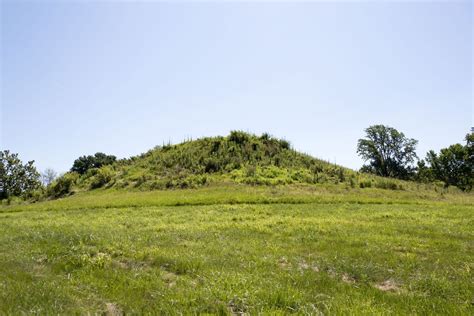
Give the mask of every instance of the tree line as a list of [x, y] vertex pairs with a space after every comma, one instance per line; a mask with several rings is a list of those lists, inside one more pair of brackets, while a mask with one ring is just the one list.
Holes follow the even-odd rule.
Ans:
[[443, 182], [446, 187], [452, 185], [466, 191], [471, 191], [474, 183], [474, 133], [470, 133], [465, 136], [465, 144], [455, 144], [443, 149], [438, 153], [432, 150], [427, 153], [425, 159], [419, 159], [415, 151], [418, 141], [414, 139], [406, 137], [403, 133], [391, 127], [383, 125], [375, 125], [368, 127], [365, 131], [366, 137], [358, 140], [357, 153], [368, 163], [361, 168], [361, 171], [375, 174], [385, 177], [391, 177], [406, 180], [411, 180], [423, 182], [430, 182], [439, 181]]
[[[44, 194], [55, 197], [60, 195], [63, 191], [68, 191], [72, 183], [71, 179], [71, 175], [67, 174], [58, 177], [57, 173], [51, 168], [47, 168], [43, 173], [39, 173], [34, 165], [34, 161], [29, 161], [25, 164], [18, 158], [18, 154], [12, 153], [8, 150], [4, 150], [0, 152], [0, 200], [12, 197], [18, 197], [29, 198], [36, 194]], [[112, 155], [108, 155], [99, 152], [94, 155], [82, 156], [75, 160], [70, 170], [73, 173], [83, 174], [88, 170], [111, 164], [116, 161], [116, 157]], [[58, 192], [47, 192], [54, 184]]]
[[[444, 186], [456, 186], [465, 191], [472, 190], [474, 179], [474, 133], [467, 134], [465, 138], [465, 144], [455, 144], [443, 149], [438, 153], [432, 150], [427, 153], [425, 159], [419, 159], [416, 153], [417, 140], [408, 137], [394, 128], [384, 125], [374, 125], [365, 129], [365, 137], [358, 140], [357, 147], [357, 152], [366, 162], [359, 171], [384, 177], [423, 182], [442, 182]], [[46, 169], [41, 175], [34, 165], [34, 161], [29, 161], [25, 164], [19, 159], [18, 154], [3, 149], [0, 153], [0, 200], [11, 197], [31, 197], [35, 194], [45, 194], [52, 197], [62, 196], [63, 192], [68, 192], [78, 176], [86, 174], [90, 170], [103, 170], [101, 167], [113, 164], [116, 160], [115, 156], [102, 153], [78, 157], [74, 162], [69, 172], [59, 178], [54, 170]], [[230, 137], [234, 137], [233, 141], [241, 141], [240, 138], [245, 136], [244, 133], [233, 132]], [[287, 142], [281, 145], [290, 146]], [[105, 181], [108, 175], [103, 175]], [[102, 178], [97, 176], [98, 181]]]

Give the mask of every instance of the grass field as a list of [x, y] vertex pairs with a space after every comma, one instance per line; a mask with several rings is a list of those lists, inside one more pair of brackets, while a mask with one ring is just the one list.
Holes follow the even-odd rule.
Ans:
[[215, 314], [263, 313], [270, 314], [434, 314], [469, 315], [474, 313], [474, 198], [472, 194], [442, 194], [431, 191], [394, 191], [375, 189], [349, 190], [311, 186], [289, 187], [254, 187], [230, 185], [189, 190], [130, 192], [97, 190], [54, 201], [0, 207], [0, 314], [53, 314], [92, 313]]

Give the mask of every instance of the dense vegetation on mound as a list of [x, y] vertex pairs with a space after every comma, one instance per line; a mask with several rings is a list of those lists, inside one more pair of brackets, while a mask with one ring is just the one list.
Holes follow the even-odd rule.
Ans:
[[361, 173], [315, 158], [292, 149], [289, 142], [283, 139], [278, 139], [266, 134], [259, 136], [239, 131], [233, 131], [228, 137], [209, 137], [173, 145], [158, 146], [144, 154], [86, 170], [82, 174], [71, 172], [56, 180], [48, 189], [48, 196], [55, 197], [64, 196], [72, 191], [95, 189], [100, 187], [111, 188], [137, 188], [141, 190], [180, 188], [192, 188], [215, 183], [233, 182], [254, 185], [315, 184], [343, 185], [349, 188], [377, 187], [387, 189], [404, 189], [408, 184], [399, 180], [383, 178]]
[[204, 184], [211, 180], [232, 180], [249, 184], [281, 184], [298, 183], [339, 182], [344, 181], [347, 170], [297, 152], [291, 148], [289, 142], [271, 137], [267, 134], [258, 137], [254, 135], [236, 131], [231, 133], [228, 137], [219, 137], [205, 138], [176, 145], [170, 145], [156, 148], [140, 156], [118, 163], [116, 167], [118, 178], [116, 184], [120, 186], [127, 185], [141, 186], [153, 188], [187, 187]]
[[226, 137], [209, 137], [173, 145], [169, 144], [157, 147], [141, 155], [117, 161], [115, 156], [99, 152], [94, 155], [84, 155], [75, 160], [69, 172], [57, 178], [53, 169], [46, 169], [41, 176], [33, 166], [33, 160], [24, 166], [15, 154], [11, 154], [8, 150], [0, 152], [0, 199], [3, 203], [10, 204], [12, 199], [37, 201], [47, 198], [57, 198], [81, 191], [87, 191], [103, 187], [108, 188], [145, 190], [183, 188], [194, 188], [210, 184], [237, 183], [255, 185], [273, 185], [302, 184], [319, 186], [336, 185], [348, 188], [367, 188], [371, 187], [394, 190], [413, 190], [426, 189], [445, 193], [459, 189], [466, 191], [472, 190], [474, 175], [474, 134], [467, 134], [465, 145], [458, 144], [442, 149], [439, 155], [430, 150], [426, 160], [418, 160], [415, 151], [416, 140], [407, 138], [404, 134], [391, 127], [383, 125], [373, 125], [366, 129], [366, 138], [359, 139], [357, 152], [368, 163], [358, 172], [295, 151], [287, 140], [275, 138], [266, 133], [260, 136], [234, 130]]

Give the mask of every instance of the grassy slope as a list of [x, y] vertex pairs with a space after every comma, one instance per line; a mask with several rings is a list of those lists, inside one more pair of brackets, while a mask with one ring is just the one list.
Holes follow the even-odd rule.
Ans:
[[372, 187], [396, 189], [406, 189], [414, 186], [409, 182], [377, 177], [366, 174], [362, 174], [346, 168], [323, 161], [291, 149], [290, 145], [286, 140], [277, 139], [265, 134], [258, 136], [237, 131], [233, 131], [228, 137], [208, 137], [173, 145], [159, 146], [141, 155], [118, 161], [110, 166], [105, 166], [99, 169], [91, 169], [85, 174], [80, 176], [75, 185], [77, 190], [82, 191], [100, 187], [113, 188], [140, 188], [141, 190], [175, 188], [195, 188], [214, 183], [232, 182], [234, 183], [275, 185], [288, 184], [316, 184], [327, 185], [338, 184], [342, 186], [359, 187]]
[[227, 185], [189, 190], [134, 192], [103, 190], [81, 193], [69, 198], [29, 205], [0, 207], [0, 313], [59, 313], [115, 311], [133, 312], [200, 313], [258, 312], [279, 313], [376, 313], [383, 314], [432, 313], [457, 315], [473, 313], [474, 225], [474, 195], [460, 194], [441, 195], [432, 191], [396, 191], [373, 189], [347, 190], [338, 186], [317, 187], [313, 186], [257, 187]]

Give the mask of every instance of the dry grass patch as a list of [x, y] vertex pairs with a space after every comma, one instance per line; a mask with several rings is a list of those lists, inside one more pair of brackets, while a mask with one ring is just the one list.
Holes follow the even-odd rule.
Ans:
[[108, 316], [119, 316], [123, 315], [123, 313], [120, 308], [119, 308], [117, 304], [113, 303], [106, 303], [105, 309], [105, 314]]
[[382, 291], [386, 292], [390, 291], [395, 292], [399, 292], [400, 290], [399, 286], [392, 280], [386, 280], [382, 282], [374, 285], [376, 288]]

